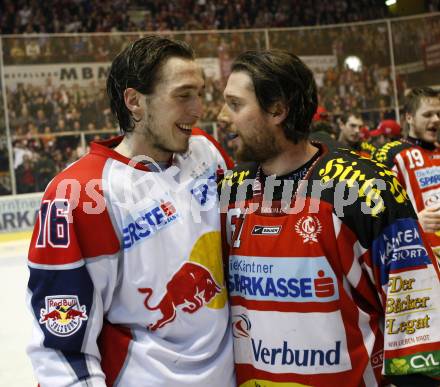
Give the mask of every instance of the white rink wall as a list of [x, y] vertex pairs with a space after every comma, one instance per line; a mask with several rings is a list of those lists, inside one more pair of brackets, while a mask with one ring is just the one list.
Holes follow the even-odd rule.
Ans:
[[[27, 259], [27, 253], [30, 239], [30, 235], [0, 233], [0, 347], [0, 386], [19, 387], [37, 386], [32, 370], [30, 361], [25, 353], [25, 349], [31, 334], [31, 316], [26, 306], [25, 299], [28, 278]], [[23, 239], [13, 239], [18, 236]]]

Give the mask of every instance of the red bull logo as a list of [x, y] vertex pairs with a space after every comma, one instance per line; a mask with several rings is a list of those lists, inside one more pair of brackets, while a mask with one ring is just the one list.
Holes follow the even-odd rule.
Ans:
[[162, 298], [156, 306], [151, 306], [149, 302], [154, 290], [150, 288], [138, 288], [140, 293], [146, 294], [144, 304], [147, 309], [151, 311], [159, 310], [163, 315], [156, 322], [149, 324], [148, 328], [152, 331], [156, 330], [175, 320], [176, 316], [177, 310], [193, 314], [203, 306], [207, 304], [218, 294], [223, 290], [215, 281], [211, 273], [202, 265], [192, 262], [185, 262], [173, 276], [166, 286], [166, 292]]
[[48, 331], [57, 336], [63, 337], [71, 335], [80, 329], [83, 321], [88, 319], [85, 305], [80, 305], [77, 296], [69, 295], [65, 295], [61, 296], [49, 296], [45, 298], [45, 304], [46, 308], [41, 309], [39, 324], [45, 324]]

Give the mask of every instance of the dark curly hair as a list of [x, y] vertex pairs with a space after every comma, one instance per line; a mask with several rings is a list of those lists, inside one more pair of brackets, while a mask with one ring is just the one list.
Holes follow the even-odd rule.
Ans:
[[311, 122], [317, 107], [317, 88], [312, 71], [295, 55], [286, 51], [278, 50], [271, 50], [267, 51], [248, 51], [241, 54], [233, 61], [231, 72], [246, 71], [252, 80], [257, 100], [264, 111], [270, 113], [270, 108], [277, 102], [282, 102], [288, 110], [288, 114], [282, 124], [286, 137], [294, 143], [307, 139], [309, 135]]

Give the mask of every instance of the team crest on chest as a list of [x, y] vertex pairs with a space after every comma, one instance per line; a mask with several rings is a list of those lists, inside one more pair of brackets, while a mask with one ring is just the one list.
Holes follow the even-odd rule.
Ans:
[[309, 215], [300, 218], [297, 222], [295, 226], [295, 230], [303, 239], [303, 243], [318, 242], [317, 237], [322, 231], [322, 226], [318, 218], [314, 216]]
[[45, 324], [48, 331], [57, 336], [63, 337], [71, 335], [80, 329], [83, 321], [88, 319], [86, 312], [86, 306], [80, 304], [77, 296], [71, 295], [59, 295], [55, 296], [49, 296], [45, 298], [45, 304], [46, 308], [41, 308], [39, 324]]

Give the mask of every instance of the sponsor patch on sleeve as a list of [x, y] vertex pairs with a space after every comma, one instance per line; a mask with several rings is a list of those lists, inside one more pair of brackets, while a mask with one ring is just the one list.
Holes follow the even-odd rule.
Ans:
[[422, 189], [440, 184], [440, 168], [439, 166], [435, 166], [433, 167], [425, 168], [415, 171], [415, 174], [419, 185]]
[[425, 352], [387, 360], [385, 360], [385, 374], [392, 375], [402, 375], [416, 373], [420, 373], [429, 374], [433, 376], [439, 376], [440, 356], [440, 351], [435, 351], [433, 352]]
[[373, 243], [372, 251], [374, 263], [380, 267], [381, 275], [381, 285], [388, 283], [388, 273], [401, 270], [407, 268], [409, 269], [430, 264], [431, 262], [426, 249], [421, 238], [419, 228], [417, 222], [413, 219], [408, 218], [406, 219], [400, 219], [386, 228]]
[[[423, 351], [428, 346], [440, 342], [440, 331], [437, 324], [440, 320], [440, 310], [438, 307], [438, 295], [440, 291], [440, 285], [432, 269], [423, 269], [414, 271], [404, 272], [396, 274], [390, 274], [389, 281], [387, 288], [387, 297], [385, 309], [385, 334], [384, 347], [385, 351], [393, 351], [413, 347], [412, 353]], [[386, 353], [384, 358], [389, 359], [389, 355]]]

